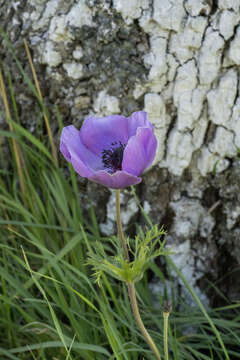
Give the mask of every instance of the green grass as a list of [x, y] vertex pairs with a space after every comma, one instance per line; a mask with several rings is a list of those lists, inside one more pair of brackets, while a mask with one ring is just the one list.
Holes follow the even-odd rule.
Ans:
[[[95, 283], [92, 268], [87, 265], [87, 243], [93, 245], [98, 240], [109, 250], [109, 241], [100, 234], [95, 214], [92, 208], [87, 212], [80, 206], [77, 176], [70, 166], [66, 169], [66, 162], [59, 166], [52, 155], [52, 145], [44, 138], [37, 138], [21, 126], [10, 73], [6, 80], [10, 115], [5, 112], [9, 130], [0, 131], [1, 140], [9, 143], [8, 167], [4, 158], [0, 154], [0, 329], [0, 359], [67, 359], [71, 360], [112, 359], [127, 360], [154, 359], [139, 332], [133, 319], [126, 289], [123, 283], [103, 275], [101, 288]], [[182, 302], [178, 313], [180, 299], [175, 299], [173, 284], [172, 299], [174, 309], [170, 316], [169, 339], [170, 360], [215, 359], [240, 359], [240, 304], [226, 304], [224, 308], [206, 310], [191, 287], [169, 258], [168, 265], [182, 280], [197, 305], [191, 308]], [[163, 359], [163, 321], [161, 311], [163, 298], [159, 297], [159, 309], [154, 308], [152, 296], [149, 290], [147, 272], [137, 286], [138, 299], [143, 320], [160, 350]], [[47, 110], [39, 98], [33, 84], [17, 62], [20, 73], [40, 103], [39, 116], [47, 114]], [[154, 262], [148, 270], [165, 285], [164, 275]], [[59, 133], [62, 125], [60, 115], [57, 114], [59, 122]], [[147, 223], [151, 226], [151, 220], [147, 218]], [[43, 120], [43, 134], [45, 124]], [[2, 95], [4, 90], [1, 86]]]

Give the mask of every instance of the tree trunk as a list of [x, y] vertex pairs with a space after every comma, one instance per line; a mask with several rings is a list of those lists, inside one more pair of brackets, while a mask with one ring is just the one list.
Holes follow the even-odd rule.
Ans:
[[[240, 46], [240, 0], [70, 0], [36, 0], [8, 1], [0, 0], [1, 24], [14, 47], [19, 60], [30, 75], [30, 71], [23, 45], [24, 37], [28, 41], [46, 104], [50, 110], [57, 104], [66, 126], [72, 123], [78, 127], [88, 114], [104, 115], [118, 113], [128, 116], [135, 111], [145, 109], [154, 125], [159, 144], [155, 165], [144, 176], [143, 182], [137, 186], [138, 195], [154, 223], [164, 224], [168, 232], [166, 244], [174, 250], [173, 260], [204, 300], [210, 295], [208, 281], [218, 281], [218, 288], [233, 301], [240, 296], [240, 274], [236, 270], [240, 260], [240, 162], [238, 158], [240, 145], [240, 107], [239, 84]], [[9, 66], [14, 74], [14, 85], [22, 124], [32, 131], [36, 131], [38, 110], [35, 99], [23, 83], [3, 39], [0, 52], [5, 68]], [[95, 203], [102, 203], [102, 199], [109, 198], [104, 217], [100, 216], [102, 230], [108, 233], [113, 231], [112, 205], [113, 197], [97, 185], [83, 183], [89, 193], [95, 191]], [[121, 194], [125, 210], [123, 219], [126, 226], [136, 218], [138, 210], [132, 196], [127, 190]], [[53, 120], [51, 125], [57, 136], [57, 121]]]

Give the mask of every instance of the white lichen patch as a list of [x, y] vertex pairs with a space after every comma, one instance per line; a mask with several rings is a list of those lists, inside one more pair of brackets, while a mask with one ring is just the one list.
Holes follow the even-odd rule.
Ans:
[[235, 70], [231, 69], [225, 73], [220, 80], [218, 87], [215, 89], [210, 91], [207, 95], [208, 104], [209, 110], [209, 117], [212, 122], [218, 125], [222, 125], [227, 128], [229, 128], [230, 119], [237, 91], [238, 81], [238, 75]]
[[221, 9], [226, 9], [235, 10], [233, 11], [238, 12], [240, 7], [240, 1], [238, 0], [219, 0], [218, 3], [218, 7]]
[[188, 17], [187, 21], [184, 27], [184, 30], [182, 36], [184, 40], [182, 42], [185, 47], [189, 47], [195, 49], [199, 49], [201, 46], [204, 33], [205, 29], [207, 25], [207, 21], [206, 17], [200, 16], [195, 18], [189, 17]]
[[170, 203], [170, 205], [175, 212], [174, 223], [172, 230], [175, 235], [181, 238], [189, 239], [195, 236], [199, 232], [201, 236], [207, 238], [211, 232], [215, 224], [213, 217], [203, 207], [199, 200], [183, 198], [179, 201]]
[[150, 7], [146, 10], [143, 10], [142, 15], [139, 20], [139, 23], [144, 32], [145, 32], [150, 35], [157, 35], [166, 38], [168, 38], [169, 34], [167, 29], [163, 29], [160, 24], [153, 20], [152, 15], [152, 7]]
[[131, 24], [132, 23], [134, 19], [139, 19], [142, 14], [143, 9], [147, 9], [149, 6], [149, 0], [130, 0], [132, 1], [126, 0], [113, 0], [113, 5], [116, 9], [119, 13], [120, 12], [127, 24]]
[[76, 60], [80, 60], [83, 56], [83, 49], [79, 46], [77, 46], [74, 50], [72, 56], [73, 54], [73, 58]]
[[98, 94], [98, 96], [94, 102], [93, 109], [94, 107], [94, 110], [97, 114], [102, 116], [112, 114], [118, 114], [120, 111], [119, 104], [119, 100], [118, 98], [114, 96], [111, 96], [104, 90]]
[[208, 2], [204, 0], [186, 0], [185, 5], [185, 7], [188, 13], [192, 16], [197, 17], [195, 16], [206, 14], [204, 15], [209, 15], [211, 8], [210, 2]]
[[[57, 43], [63, 43], [61, 42], [67, 43], [73, 41], [74, 37], [71, 31], [71, 27], [75, 27], [80, 28], [85, 25], [92, 26], [92, 15], [89, 8], [87, 6], [84, 1], [80, 1], [79, 3], [72, 7], [69, 13], [65, 14], [57, 15], [52, 17], [49, 29], [49, 38], [53, 41]], [[42, 21], [46, 21], [51, 17], [51, 13], [52, 12], [48, 11], [45, 17]], [[56, 7], [59, 6], [58, 0], [54, 6]], [[56, 8], [52, 11], [56, 12]]]
[[[148, 286], [152, 296], [151, 297], [152, 306], [157, 309], [160, 310], [162, 301], [166, 296], [167, 294], [167, 298], [171, 299], [173, 282], [169, 280], [159, 281], [159, 278], [155, 277], [152, 281]], [[177, 285], [177, 283], [175, 280], [175, 285]]]
[[138, 207], [134, 198], [132, 198], [128, 200], [127, 205], [121, 215], [123, 225], [126, 226], [129, 224], [130, 220], [138, 211]]
[[179, 103], [182, 95], [182, 94], [186, 93], [191, 92], [197, 87], [197, 70], [194, 59], [185, 64], [180, 67], [179, 67], [174, 87], [174, 93], [173, 95], [174, 103], [177, 107]]
[[[121, 214], [121, 218], [124, 229], [128, 225], [131, 218], [135, 215], [136, 215], [138, 211], [138, 207], [134, 198], [133, 197], [129, 197], [128, 193], [124, 191], [121, 191], [120, 196]], [[107, 204], [107, 215], [106, 220], [105, 222], [100, 224], [100, 228], [102, 232], [106, 235], [111, 235], [115, 232], [116, 222], [116, 213], [115, 208], [116, 206], [115, 191], [111, 190], [111, 195], [109, 200]]]
[[185, 46], [186, 45], [182, 42], [185, 42], [185, 39], [183, 38], [181, 33], [173, 33], [171, 37], [170, 46], [170, 50], [172, 54], [176, 57], [177, 61], [181, 63], [182, 64], [192, 58], [193, 58], [193, 49], [187, 45]]
[[68, 14], [67, 13], [66, 19], [66, 23], [70, 26], [80, 28], [85, 25], [90, 26], [94, 26], [94, 24], [92, 20], [92, 13], [88, 6], [86, 4], [86, 0], [82, 0], [77, 2], [75, 6], [73, 6]]
[[[34, 45], [36, 37], [35, 32], [44, 33], [43, 37], [38, 39], [37, 44], [37, 48], [41, 62], [51, 67], [55, 67], [63, 62], [63, 57], [65, 54], [64, 47], [75, 40], [74, 29], [83, 27], [85, 25], [94, 27], [94, 24], [92, 20], [93, 13], [87, 5], [86, 1], [82, 0], [76, 3], [71, 5], [71, 2], [64, 3], [64, 2], [58, 0], [38, 1], [31, 0], [35, 10], [30, 13], [25, 13], [24, 18], [24, 24], [29, 27], [29, 22], [31, 22], [31, 27], [32, 35], [29, 33], [31, 37], [30, 42]], [[75, 79], [79, 79], [82, 77], [81, 72], [81, 64], [78, 65], [69, 59], [64, 66], [64, 68], [67, 72], [69, 77]], [[78, 60], [82, 57], [78, 46], [73, 53], [73, 59]]]
[[[31, 18], [33, 22], [32, 26], [34, 30], [38, 30], [48, 25], [50, 18], [54, 16], [57, 10], [59, 5], [59, 1], [57, 0], [51, 0], [46, 2], [46, 6], [40, 18], [40, 15], [41, 13], [38, 8], [37, 8], [35, 12], [32, 12], [31, 17]], [[35, 5], [44, 5], [45, 1], [40, 1], [42, 2], [35, 2]]]
[[48, 0], [29, 0], [29, 2], [32, 6], [41, 5], [45, 5], [43, 4], [47, 3]]
[[178, 68], [177, 74], [174, 87], [173, 94], [174, 103], [178, 110], [177, 113], [177, 120], [175, 128], [171, 132], [168, 139], [167, 148], [166, 164], [171, 172], [176, 175], [182, 175], [184, 169], [188, 167], [191, 161], [193, 152], [201, 146], [202, 144], [207, 126], [207, 122], [206, 117], [199, 118], [201, 114], [204, 99], [206, 90], [203, 86], [198, 87], [198, 71], [194, 60], [191, 60]]
[[56, 51], [54, 45], [51, 41], [47, 41], [45, 45], [45, 49], [43, 50], [42, 55], [40, 61], [44, 64], [46, 64], [51, 67], [55, 67], [61, 64], [62, 60], [62, 58], [61, 53]]
[[210, 28], [208, 28], [199, 54], [199, 76], [201, 84], [211, 84], [216, 78], [219, 72], [221, 65], [221, 61], [222, 51], [224, 47], [224, 41], [217, 31], [214, 31]]
[[233, 40], [231, 42], [229, 51], [228, 56], [230, 60], [234, 63], [238, 65], [240, 65], [240, 26], [239, 26]]
[[167, 166], [168, 168], [174, 175], [181, 176], [183, 172], [189, 165], [191, 161], [193, 152], [195, 150], [194, 146], [192, 142], [192, 137], [190, 133], [185, 133], [179, 132], [175, 127], [170, 133], [167, 144], [167, 150], [166, 163], [163, 164], [163, 166]]
[[179, 66], [179, 62], [176, 59], [176, 57], [169, 53], [168, 55], [167, 53], [167, 59], [168, 69], [168, 73], [167, 75], [169, 83], [172, 83], [172, 88], [174, 84], [174, 81], [178, 66]]
[[[201, 252], [201, 260], [199, 254], [192, 250], [190, 240], [187, 240], [179, 244], [169, 247], [173, 254], [169, 255], [176, 266], [179, 269], [186, 280], [194, 289], [197, 295], [204, 304], [208, 305], [209, 301], [205, 294], [204, 294], [196, 284], [197, 280], [201, 278], [204, 274], [205, 264], [205, 257], [208, 251], [206, 246], [202, 247]], [[183, 294], [185, 299], [189, 304], [194, 305], [193, 301], [186, 290], [185, 286], [182, 280], [178, 278], [178, 282], [182, 285]], [[198, 263], [196, 267], [196, 258], [198, 258]], [[172, 276], [175, 276], [174, 272]]]
[[238, 98], [233, 108], [232, 115], [229, 126], [229, 128], [233, 131], [234, 135], [234, 144], [239, 151], [240, 147], [240, 130], [239, 132], [240, 126], [240, 98]]
[[67, 44], [67, 43], [72, 41], [73, 40], [73, 36], [70, 32], [70, 31], [67, 20], [65, 15], [59, 15], [61, 16], [56, 16], [52, 18], [50, 25], [49, 32], [49, 37], [53, 42], [57, 43], [61, 43], [63, 42]]
[[201, 149], [199, 158], [198, 159], [197, 166], [202, 176], [205, 176], [210, 173], [214, 174], [215, 173], [220, 173], [225, 170], [226, 170], [229, 165], [229, 160], [223, 158], [215, 153], [210, 152], [207, 146], [203, 146]]
[[161, 95], [154, 93], [147, 93], [144, 98], [145, 107], [145, 111], [148, 113], [148, 117], [149, 119], [153, 124], [156, 128], [163, 128], [163, 129], [167, 128], [170, 122], [170, 118], [168, 114], [166, 112], [166, 108], [164, 100]]
[[63, 67], [66, 71], [68, 76], [73, 79], [75, 80], [79, 79], [84, 75], [83, 70], [83, 65], [79, 63], [75, 62], [70, 62], [72, 63], [67, 63], [63, 64]]
[[154, 0], [153, 13], [153, 18], [162, 28], [170, 30], [179, 31], [181, 27], [181, 25], [185, 15], [186, 15], [182, 0]]
[[200, 117], [196, 122], [194, 128], [192, 132], [192, 137], [193, 137], [192, 141], [194, 145], [195, 149], [201, 149], [199, 148], [203, 145], [204, 139], [208, 125], [209, 121], [207, 117], [207, 113], [206, 108], [203, 113]]
[[139, 83], [136, 83], [135, 87], [133, 91], [133, 95], [134, 99], [138, 99], [140, 97], [144, 94], [146, 90], [145, 86]]
[[150, 68], [149, 76], [149, 80], [151, 85], [151, 90], [154, 92], [160, 92], [163, 88], [167, 81], [167, 77], [166, 74], [168, 69], [166, 59], [167, 39], [160, 37], [150, 37], [151, 52], [145, 55], [144, 60], [146, 66]]
[[197, 77], [197, 69], [194, 61], [191, 60], [179, 68], [178, 71], [175, 83], [173, 96], [175, 105], [178, 109], [177, 124], [177, 129], [180, 131], [191, 130], [194, 128], [194, 124], [198, 119], [201, 113], [205, 92], [204, 87], [197, 87], [198, 82]]
[[231, 204], [225, 204], [224, 207], [224, 212], [226, 215], [227, 219], [226, 224], [227, 222], [227, 229], [229, 230], [233, 229], [233, 228], [236, 224], [240, 217], [240, 206], [238, 205], [234, 205], [234, 207], [232, 206], [232, 202]]
[[170, 52], [175, 55], [180, 63], [183, 63], [193, 58], [194, 52], [201, 47], [203, 35], [207, 24], [207, 19], [203, 16], [195, 18], [189, 17], [184, 25], [183, 31], [172, 34], [170, 44]]
[[143, 208], [145, 213], [148, 214], [150, 213], [151, 209], [151, 207], [148, 201], [146, 199], [143, 204]]
[[163, 159], [165, 151], [165, 144], [168, 127], [170, 123], [170, 116], [166, 112], [165, 104], [163, 99], [161, 95], [154, 93], [147, 93], [144, 98], [145, 102], [145, 111], [147, 111], [149, 120], [154, 124], [155, 128], [155, 134], [158, 140], [158, 143], [156, 155], [154, 162], [154, 164], [158, 163]]
[[220, 126], [216, 129], [216, 133], [214, 139], [209, 145], [209, 150], [214, 154], [218, 154], [219, 156], [231, 158], [235, 156], [236, 156], [237, 152], [236, 148], [234, 145], [234, 136], [233, 132], [229, 131], [224, 128]]
[[237, 14], [232, 11], [228, 10], [226, 10], [221, 13], [219, 21], [219, 29], [220, 33], [224, 38], [226, 40], [230, 39], [233, 36], [234, 32], [234, 28], [239, 21], [240, 15], [240, 14]]

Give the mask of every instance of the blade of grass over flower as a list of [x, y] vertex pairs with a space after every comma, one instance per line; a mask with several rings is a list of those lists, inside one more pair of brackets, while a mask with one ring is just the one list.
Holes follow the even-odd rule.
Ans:
[[[43, 101], [43, 99], [39, 84], [37, 76], [32, 60], [28, 45], [26, 39], [24, 39], [24, 44], [28, 59], [30, 65], [34, 80], [38, 95], [41, 101]], [[46, 113], [44, 112], [43, 111], [43, 116], [44, 118], [47, 131], [49, 137], [50, 145], [51, 143], [52, 154], [55, 161], [55, 164], [58, 165], [58, 161], [56, 148], [54, 142], [52, 133], [51, 128], [49, 123], [49, 119]]]
[[0, 220], [0, 225], [14, 225], [22, 227], [43, 228], [41, 229], [57, 230], [63, 232], [75, 233], [75, 230], [70, 228], [65, 228], [61, 226], [56, 225], [44, 224], [39, 224], [32, 222], [27, 222], [11, 220]]
[[[39, 248], [37, 249], [42, 250], [47, 261], [46, 265], [42, 266], [36, 274], [35, 274], [37, 278], [44, 276], [51, 267], [53, 267], [60, 261], [71, 251], [76, 247], [81, 239], [81, 238], [80, 234], [77, 234], [61, 249], [58, 254], [53, 254], [44, 250], [46, 249], [39, 244], [37, 243], [34, 244]], [[33, 279], [29, 279], [24, 285], [24, 288], [27, 289], [34, 283]]]
[[[113, 336], [114, 333], [112, 325], [109, 330], [109, 340], [110, 342], [110, 340], [113, 341], [111, 344], [113, 348], [113, 350], [114, 348], [116, 352], [117, 350], [115, 348], [115, 341], [114, 343], [113, 339], [116, 339], [116, 336]], [[105, 327], [105, 331], [107, 331], [108, 332], [109, 325], [109, 321], [107, 321], [107, 327]], [[104, 319], [106, 318], [106, 314], [102, 319], [103, 323], [105, 326], [105, 322], [103, 320]], [[121, 359], [121, 358], [118, 354], [117, 358]], [[122, 349], [122, 353], [124, 351], [123, 347]], [[119, 347], [121, 343], [120, 341], [119, 345]], [[88, 302], [87, 302], [88, 304], [90, 303]], [[124, 358], [128, 359], [125, 357], [124, 357]], [[54, 281], [55, 283], [55, 280]], [[117, 352], [116, 353], [117, 355]]]
[[204, 355], [205, 354], [202, 354], [198, 351], [197, 351], [190, 347], [186, 346], [186, 347], [189, 351], [191, 353], [198, 359], [207, 360], [209, 360], [209, 357]]
[[[9, 354], [13, 354], [17, 353], [20, 354], [26, 352], [30, 350], [36, 350], [42, 348], [42, 349], [47, 348], [59, 348], [63, 347], [63, 346], [62, 342], [58, 341], [48, 341], [46, 342], [38, 343], [21, 347], [12, 349], [8, 351]], [[71, 340], [66, 340], [66, 345], [74, 349], [89, 351], [91, 351], [103, 354], [107, 356], [110, 356], [109, 352], [100, 346], [89, 344], [85, 344], [76, 342], [72, 344]], [[13, 357], [14, 360], [17, 358]], [[1, 348], [0, 351], [1, 353]]]
[[19, 117], [18, 111], [17, 104], [15, 97], [13, 84], [12, 81], [12, 77], [10, 72], [8, 69], [8, 82], [10, 94], [13, 108], [14, 117], [17, 123], [19, 123], [20, 122]]
[[101, 308], [103, 316], [102, 317], [103, 324], [107, 335], [110, 342], [115, 355], [117, 359], [122, 359], [122, 356], [119, 354], [122, 354], [124, 359], [128, 360], [128, 358], [124, 348], [123, 343], [122, 335], [119, 331], [117, 325], [116, 327], [117, 323], [114, 320], [115, 315], [114, 312], [110, 311], [111, 307], [111, 306], [106, 293], [104, 287], [101, 287], [101, 292], [103, 299], [100, 303]]
[[136, 192], [134, 186], [131, 186], [131, 191], [139, 208], [140, 208], [141, 212], [144, 216], [146, 221], [150, 227], [153, 227], [153, 224], [150, 218], [147, 214], [143, 207], [142, 206], [136, 194]]
[[[73, 289], [67, 285], [67, 287], [71, 288], [71, 292], [72, 291], [75, 293], [84, 301], [96, 311], [99, 312], [94, 305], [90, 303], [88, 299], [87, 299], [83, 296], [77, 291]], [[61, 282], [60, 282], [55, 279], [48, 277], [50, 276], [45, 276], [41, 274], [41, 277], [43, 277], [47, 279], [51, 279], [55, 284], [61, 284]], [[54, 316], [54, 314], [52, 314], [56, 328], [57, 328], [59, 334], [60, 328], [59, 330], [57, 325], [56, 327], [56, 320]], [[47, 300], [47, 302], [50, 307], [50, 311], [52, 308], [51, 314], [53, 310], [53, 308], [51, 306], [51, 305]], [[61, 294], [59, 293], [57, 294], [59, 295], [58, 299], [62, 298]], [[32, 275], [34, 274], [36, 274], [37, 275], [39, 273], [36, 273], [31, 270]], [[36, 283], [37, 279], [36, 281], [35, 275], [34, 276], [34, 282]], [[59, 335], [61, 338], [62, 340], [61, 332]], [[43, 293], [42, 293], [44, 297], [46, 300], [46, 298]], [[74, 344], [73, 348], [77, 347]], [[87, 354], [86, 356], [86, 360], [88, 358]], [[41, 289], [39, 290], [42, 292]], [[63, 305], [62, 308], [63, 310]], [[63, 286], [63, 283], [62, 284]]]
[[[87, 342], [88, 338], [85, 327], [81, 326], [81, 325], [78, 320], [74, 315], [71, 310], [67, 301], [65, 298], [64, 293], [64, 287], [61, 286], [58, 282], [54, 281], [53, 283], [54, 287], [53, 289], [51, 288], [48, 289], [48, 295], [50, 295], [54, 303], [59, 303], [61, 310], [68, 319], [71, 328], [74, 328], [79, 337], [83, 342]], [[65, 277], [63, 274], [63, 272], [60, 267], [56, 266], [55, 267], [55, 273], [59, 274], [59, 277], [60, 275], [64, 284], [66, 282]], [[91, 360], [91, 356], [87, 351], [84, 355], [85, 358]], [[49, 274], [50, 273], [52, 277], [54, 276], [53, 272], [50, 270]]]
[[35, 284], [39, 290], [46, 301], [50, 311], [54, 324], [58, 333], [59, 337], [61, 340], [62, 344], [64, 347], [67, 353], [68, 353], [68, 350], [64, 335], [63, 334], [60, 324], [58, 320], [55, 312], [51, 304], [48, 299], [44, 290], [38, 281], [34, 276], [33, 274], [27, 258], [23, 248], [22, 249], [24, 258], [26, 265], [26, 266], [32, 277]]
[[8, 38], [5, 32], [0, 28], [0, 33], [4, 40], [7, 46], [9, 53], [11, 54], [15, 61], [17, 66], [21, 73], [29, 88], [33, 93], [35, 96], [39, 101], [40, 104], [41, 102], [35, 87], [31, 80], [30, 79], [25, 72], [23, 67], [15, 54], [13, 47]]
[[16, 133], [11, 132], [3, 130], [0, 130], [0, 136], [8, 138], [13, 138], [18, 140], [19, 141], [20, 139], [18, 134]]
[[209, 323], [213, 331], [217, 338], [226, 358], [226, 360], [230, 360], [227, 350], [223, 342], [220, 334], [204, 307], [191, 285], [187, 282], [185, 278], [181, 272], [176, 266], [169, 256], [167, 256], [167, 261], [177, 274], [179, 276], [190, 293], [202, 312]]
[[[71, 182], [72, 186], [75, 196], [74, 200], [78, 199], [79, 197], [79, 185], [77, 182], [77, 175], [72, 166], [72, 165], [69, 164], [68, 168], [70, 173]], [[79, 223], [79, 222], [82, 223], [83, 221], [82, 212], [80, 204], [80, 201], [74, 201], [75, 209], [76, 209], [76, 213], [78, 216], [79, 217], [75, 220]], [[64, 125], [62, 120], [61, 115], [57, 106], [55, 107], [56, 113], [56, 115], [59, 127], [59, 130], [62, 131]]]
[[52, 157], [48, 150], [47, 149], [40, 140], [39, 140], [33, 135], [28, 131], [25, 129], [20, 125], [13, 121], [11, 121], [12, 126], [17, 132], [17, 133], [25, 138], [41, 152], [50, 160], [52, 161]]
[[[19, 61], [14, 51], [13, 47], [8, 39], [8, 38], [5, 32], [1, 29], [0, 30], [0, 34], [3, 38], [7, 46], [9, 52], [12, 56], [15, 61], [17, 66], [21, 73], [25, 81], [29, 88], [32, 92], [38, 101], [39, 104], [42, 110], [42, 114], [43, 118], [45, 115], [48, 119], [48, 112], [46, 107], [41, 97], [39, 97], [38, 90], [37, 92], [36, 88], [29, 77], [28, 76], [23, 67]], [[54, 142], [50, 144], [51, 147], [53, 143], [54, 149], [55, 147]], [[54, 157], [55, 164], [57, 165], [57, 164]], [[51, 133], [51, 129], [49, 125], [50, 131]]]
[[31, 349], [29, 349], [29, 353], [30, 352], [33, 359], [33, 360], [37, 360], [36, 357]]
[[[22, 170], [24, 163], [24, 159], [22, 153], [16, 140], [17, 139], [12, 139], [13, 146], [13, 150], [17, 168], [17, 170], [19, 177], [20, 186], [23, 198], [25, 204], [26, 206], [25, 192], [26, 192], [24, 180], [24, 175]], [[9, 126], [10, 132], [13, 132], [13, 128], [11, 122], [11, 115], [9, 106], [7, 98], [6, 90], [2, 73], [1, 68], [0, 67], [0, 94], [1, 94], [5, 109], [6, 117]]]
[[94, 211], [93, 206], [91, 206], [90, 209], [90, 214], [92, 222], [92, 228], [94, 232], [94, 235], [97, 237], [95, 238], [99, 238], [100, 235], [98, 225], [97, 219]]
[[215, 312], [216, 311], [231, 310], [240, 308], [240, 302], [235, 303], [237, 304], [231, 304], [226, 306], [215, 308]]
[[10, 351], [4, 349], [0, 347], [0, 355], [4, 355], [6, 358], [4, 359], [19, 360], [19, 357], [17, 357], [11, 354]]
[[[54, 282], [56, 282], [60, 284], [65, 286], [78, 296], [89, 306], [94, 310], [99, 313], [99, 311], [94, 304], [89, 301], [86, 297], [81, 294], [76, 290], [74, 289], [69, 285], [55, 279], [49, 276], [47, 276], [43, 274], [37, 273], [39, 272], [35, 272], [30, 268], [28, 263], [27, 266], [28, 271], [31, 271], [31, 276], [35, 275], [34, 276], [33, 278], [35, 285], [36, 283], [36, 275], [38, 275], [40, 277], [48, 279]], [[25, 262], [27, 260], [25, 252], [23, 250]]]
[[119, 345], [121, 349], [121, 341], [119, 341], [119, 337], [117, 333], [115, 327], [114, 329], [113, 324], [109, 316], [108, 312], [105, 312], [104, 316], [101, 316], [102, 321], [104, 329], [106, 333], [107, 337], [112, 349], [116, 359], [118, 360], [122, 360], [123, 358], [127, 360], [127, 358], [125, 355], [121, 356], [119, 352]]

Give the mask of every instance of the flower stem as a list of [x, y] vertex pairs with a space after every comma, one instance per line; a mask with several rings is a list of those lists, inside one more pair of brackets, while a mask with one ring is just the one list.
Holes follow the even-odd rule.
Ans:
[[125, 258], [128, 262], [130, 260], [129, 257], [126, 241], [123, 232], [121, 219], [120, 212], [120, 190], [116, 190], [116, 217], [117, 223], [118, 235], [120, 239], [124, 253]]
[[[148, 332], [145, 327], [142, 321], [139, 311], [137, 302], [136, 295], [135, 287], [133, 282], [128, 282], [127, 284], [129, 296], [133, 313], [138, 326], [141, 332], [149, 346], [153, 352], [157, 360], [161, 360], [160, 354], [156, 346]], [[125, 259], [125, 260], [130, 261], [128, 252], [127, 245], [123, 232], [120, 214], [120, 190], [116, 190], [116, 211], [117, 225], [119, 238], [120, 238], [124, 253]]]
[[172, 310], [172, 306], [170, 301], [165, 301], [163, 304], [163, 309], [164, 327], [164, 348], [165, 360], [167, 360], [169, 359], [168, 354], [168, 321], [169, 315]]
[[164, 346], [165, 360], [168, 360], [169, 359], [168, 354], [168, 322], [169, 312], [163, 312], [164, 324]]
[[161, 358], [158, 350], [155, 344], [145, 327], [142, 321], [139, 311], [137, 302], [136, 297], [135, 287], [133, 282], [129, 283], [128, 284], [128, 290], [132, 308], [135, 319], [140, 330], [146, 341], [153, 352], [157, 360], [161, 360]]

